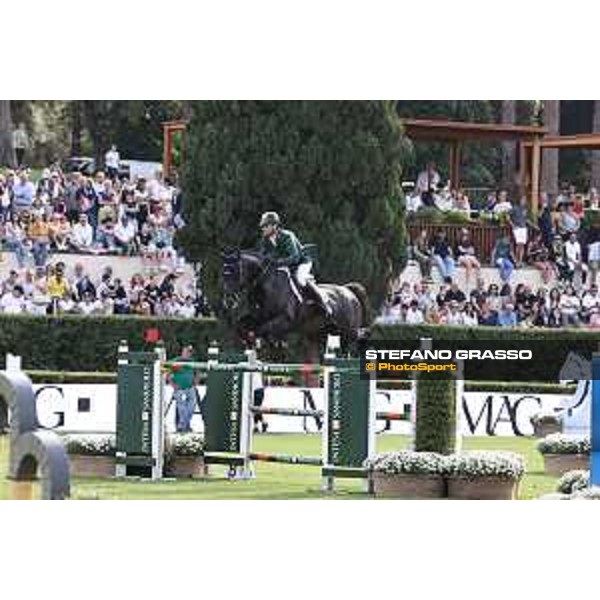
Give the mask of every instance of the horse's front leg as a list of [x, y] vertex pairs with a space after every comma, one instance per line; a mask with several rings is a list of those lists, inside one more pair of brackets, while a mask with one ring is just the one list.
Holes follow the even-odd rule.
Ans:
[[257, 337], [274, 338], [282, 338], [290, 329], [290, 321], [287, 315], [281, 315], [257, 327], [256, 331]]

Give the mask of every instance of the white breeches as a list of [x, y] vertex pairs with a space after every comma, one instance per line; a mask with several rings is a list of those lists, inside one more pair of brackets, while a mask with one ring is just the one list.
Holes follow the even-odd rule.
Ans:
[[308, 281], [314, 279], [314, 278], [311, 272], [312, 270], [312, 262], [306, 262], [299, 265], [296, 272], [296, 278], [298, 282], [301, 287], [305, 287]]

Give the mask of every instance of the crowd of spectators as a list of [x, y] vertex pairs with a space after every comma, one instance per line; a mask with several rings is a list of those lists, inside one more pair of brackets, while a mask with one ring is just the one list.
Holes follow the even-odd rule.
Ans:
[[71, 252], [91, 254], [140, 255], [148, 262], [174, 269], [180, 260], [173, 246], [174, 231], [184, 224], [181, 215], [181, 195], [178, 187], [158, 172], [153, 179], [120, 177], [117, 169], [108, 165], [106, 173], [100, 170], [90, 177], [78, 172], [64, 173], [57, 164], [43, 170], [37, 182], [32, 181], [30, 169], [10, 170], [0, 176], [0, 240], [5, 250], [14, 252], [20, 269], [30, 266], [43, 267], [52, 253]]
[[134, 314], [147, 316], [192, 317], [206, 315], [206, 306], [193, 281], [185, 281], [177, 271], [160, 276], [135, 274], [127, 282], [115, 277], [112, 266], [106, 266], [97, 280], [87, 272], [83, 263], [77, 263], [69, 274], [64, 262], [59, 262], [22, 271], [12, 270], [0, 284], [0, 312], [12, 314], [30, 314], [37, 315], [54, 314], [113, 315]]
[[[425, 170], [420, 173], [413, 192], [407, 199], [407, 212], [417, 212], [428, 206], [441, 211], [464, 212], [466, 222], [454, 244], [448, 242], [446, 230], [440, 226], [432, 236], [425, 228], [412, 240], [411, 257], [419, 266], [422, 278], [420, 282], [411, 286], [406, 282], [390, 297], [379, 320], [384, 322], [541, 327], [579, 326], [600, 328], [600, 304], [596, 282], [600, 264], [600, 228], [594, 222], [594, 218], [584, 221], [585, 213], [600, 214], [600, 196], [594, 188], [587, 194], [578, 193], [573, 186], [565, 184], [555, 198], [543, 193], [540, 198], [540, 213], [536, 222], [529, 221], [526, 198], [510, 199], [507, 190], [498, 190], [473, 205], [465, 193], [440, 187], [440, 177], [433, 164], [428, 164]], [[473, 242], [469, 222], [483, 214], [499, 216], [502, 226], [498, 227], [491, 257], [483, 257]], [[529, 266], [540, 270], [543, 285], [536, 289], [527, 284], [511, 285], [514, 270]], [[497, 268], [499, 282], [485, 285], [481, 275], [482, 265]], [[456, 282], [457, 268], [464, 268], [464, 287], [460, 290]], [[436, 269], [442, 282], [435, 285], [432, 275]]]

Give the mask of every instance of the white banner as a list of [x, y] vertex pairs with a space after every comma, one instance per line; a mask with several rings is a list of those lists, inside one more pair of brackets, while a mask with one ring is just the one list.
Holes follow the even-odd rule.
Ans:
[[[565, 409], [565, 431], [584, 433], [589, 427], [589, 385], [581, 385], [576, 394], [572, 396], [556, 394], [512, 394], [484, 392], [468, 392], [463, 395], [460, 429], [463, 435], [496, 436], [530, 435], [534, 432], [529, 418], [538, 412], [551, 413]], [[116, 425], [116, 384], [57, 384], [41, 385], [34, 385], [37, 397], [38, 416], [41, 426], [59, 431], [102, 432], [114, 432]], [[276, 408], [295, 408], [323, 410], [323, 388], [309, 388], [267, 387], [262, 406]], [[316, 418], [272, 415], [263, 415], [269, 432], [278, 433], [298, 433], [319, 431]], [[410, 404], [410, 391], [378, 390], [376, 397], [376, 411], [404, 412], [405, 406]], [[382, 422], [378, 423], [378, 432], [405, 434], [411, 433], [411, 424], [403, 421]], [[167, 431], [175, 431], [175, 407], [171, 401], [172, 391], [167, 385], [167, 410], [166, 421]], [[199, 412], [192, 419], [192, 428], [200, 433], [204, 427]], [[201, 385], [198, 389], [200, 398], [204, 398], [205, 388]]]

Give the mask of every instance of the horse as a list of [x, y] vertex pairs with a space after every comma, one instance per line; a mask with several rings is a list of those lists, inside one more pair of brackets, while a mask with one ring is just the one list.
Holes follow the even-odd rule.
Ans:
[[332, 311], [331, 316], [326, 316], [317, 302], [304, 297], [289, 268], [275, 266], [259, 252], [246, 250], [233, 250], [223, 254], [223, 295], [222, 306], [229, 320], [235, 322], [240, 336], [248, 342], [258, 337], [267, 341], [282, 342], [291, 332], [300, 332], [305, 339], [322, 340], [326, 334], [339, 334], [346, 342], [353, 342], [366, 336], [368, 332], [370, 310], [367, 295], [363, 286], [357, 283], [349, 283], [344, 285], [322, 284], [318, 286]]

